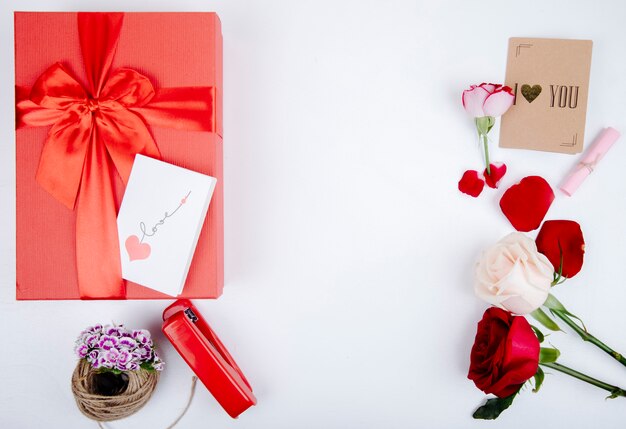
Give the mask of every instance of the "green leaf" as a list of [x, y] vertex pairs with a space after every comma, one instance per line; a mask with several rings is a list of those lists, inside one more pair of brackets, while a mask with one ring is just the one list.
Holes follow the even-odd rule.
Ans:
[[566, 308], [563, 305], [558, 299], [551, 294], [549, 294], [546, 300], [543, 305], [547, 308], [551, 310], [557, 310], [567, 312]]
[[534, 375], [535, 385], [534, 389], [532, 390], [535, 394], [536, 393], [538, 392], [544, 380], [545, 376], [545, 374], [541, 368], [542, 367], [538, 367], [536, 374]]
[[549, 363], [556, 362], [560, 355], [560, 351], [558, 349], [554, 348], [542, 348], [544, 347], [540, 348], [539, 359], [539, 363]]
[[537, 321], [547, 328], [553, 331], [561, 331], [560, 327], [542, 310], [539, 308], [529, 314]]
[[481, 406], [474, 412], [473, 417], [474, 419], [493, 420], [497, 418], [502, 412], [511, 406], [515, 397], [519, 392], [519, 391], [505, 398], [492, 398], [487, 400], [484, 405]]
[[583, 330], [587, 333], [587, 329], [583, 321], [579, 317], [572, 313], [567, 310], [561, 302], [552, 295], [550, 293], [543, 305], [550, 310], [553, 314], [557, 312], [566, 315], [575, 319], [580, 323]]
[[543, 343], [543, 342], [545, 338], [543, 333], [536, 327], [531, 324], [532, 325], [530, 325], [538, 339], [539, 343]]
[[155, 371], [151, 363], [149, 362], [142, 362], [139, 367], [147, 371], [151, 372]]

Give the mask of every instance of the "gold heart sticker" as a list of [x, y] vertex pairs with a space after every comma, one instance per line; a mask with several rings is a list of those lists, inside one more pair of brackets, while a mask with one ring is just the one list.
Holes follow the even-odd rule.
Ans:
[[530, 103], [536, 99], [540, 94], [542, 92], [542, 88], [539, 84], [531, 86], [527, 84], [523, 84], [521, 88], [521, 92], [524, 98]]

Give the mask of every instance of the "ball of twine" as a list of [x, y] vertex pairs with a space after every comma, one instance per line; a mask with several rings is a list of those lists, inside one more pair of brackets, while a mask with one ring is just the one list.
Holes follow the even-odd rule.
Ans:
[[95, 393], [93, 375], [97, 372], [86, 360], [81, 359], [74, 370], [71, 383], [74, 396], [79, 409], [86, 417], [98, 421], [111, 421], [127, 417], [135, 413], [144, 406], [151, 396], [159, 379], [159, 372], [140, 369], [136, 371], [128, 371], [128, 386], [123, 392], [114, 396], [106, 396]]

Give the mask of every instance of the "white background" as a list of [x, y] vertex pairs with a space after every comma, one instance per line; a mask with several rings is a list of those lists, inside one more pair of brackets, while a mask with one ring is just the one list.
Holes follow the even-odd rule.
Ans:
[[[215, 10], [221, 15], [224, 39], [225, 218], [226, 288], [220, 300], [196, 302], [252, 382], [259, 404], [233, 422], [201, 385], [181, 428], [516, 428], [565, 423], [571, 428], [622, 428], [626, 419], [626, 398], [604, 401], [605, 392], [558, 374], [549, 375], [539, 395], [526, 390], [496, 423], [474, 422], [470, 414], [485, 398], [466, 377], [475, 326], [486, 307], [472, 293], [472, 268], [479, 251], [513, 230], [496, 204], [504, 188], [532, 173], [544, 176], [554, 187], [576, 161], [576, 156], [499, 149], [492, 143], [492, 158], [508, 163], [509, 171], [498, 191], [487, 190], [476, 201], [457, 192], [456, 184], [464, 169], [479, 168], [482, 163], [472, 124], [460, 105], [461, 91], [472, 83], [504, 80], [507, 40], [511, 36], [588, 38], [594, 41], [586, 142], [608, 124], [626, 132], [625, 90], [626, 60], [624, 54], [626, 5], [621, 1], [504, 2], [500, 1], [190, 1], [4, 1], [0, 7], [0, 191], [2, 206], [0, 229], [0, 307], [2, 350], [0, 357], [0, 428], [89, 428], [97, 426], [78, 412], [68, 385], [75, 361], [72, 351], [74, 336], [89, 323], [113, 321], [150, 329], [158, 337], [167, 367], [151, 402], [135, 416], [106, 426], [114, 428], [164, 428], [176, 417], [186, 401], [192, 373], [158, 331], [165, 301], [95, 302], [15, 302], [14, 193], [13, 10]], [[547, 217], [578, 220], [586, 236], [587, 253], [583, 272], [557, 289], [556, 295], [587, 322], [589, 329], [618, 350], [626, 351], [624, 308], [626, 289], [624, 281], [626, 198], [626, 141], [621, 140], [572, 199], [558, 195]], [[562, 350], [562, 362], [626, 387], [626, 369], [569, 333], [550, 335], [550, 341]]]

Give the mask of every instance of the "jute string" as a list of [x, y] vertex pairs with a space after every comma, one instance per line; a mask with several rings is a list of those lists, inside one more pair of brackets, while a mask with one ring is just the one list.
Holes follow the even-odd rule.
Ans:
[[[159, 378], [159, 372], [151, 372], [143, 370], [133, 371], [128, 371], [128, 387], [121, 393], [114, 396], [106, 396], [93, 393], [93, 376], [96, 372], [86, 360], [80, 360], [76, 367], [72, 376], [72, 390], [79, 410], [87, 417], [97, 422], [100, 428], [105, 429], [101, 422], [106, 422], [125, 418], [139, 411], [151, 397]], [[197, 377], [193, 376], [189, 399], [185, 408], [177, 418], [167, 429], [172, 429], [182, 418], [190, 407], [195, 391]]]

